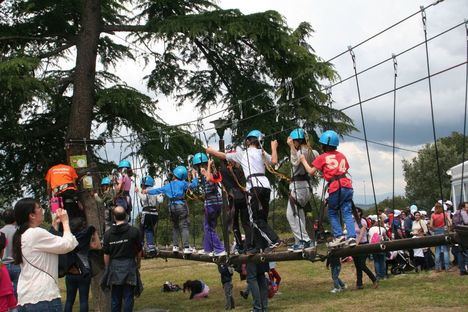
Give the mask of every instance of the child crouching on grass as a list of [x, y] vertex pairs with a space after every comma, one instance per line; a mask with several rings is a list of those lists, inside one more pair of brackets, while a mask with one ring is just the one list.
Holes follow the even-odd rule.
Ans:
[[197, 299], [208, 298], [208, 295], [210, 290], [208, 286], [203, 281], [197, 280], [187, 280], [183, 285], [183, 292], [187, 291], [186, 290], [191, 292], [189, 299]]

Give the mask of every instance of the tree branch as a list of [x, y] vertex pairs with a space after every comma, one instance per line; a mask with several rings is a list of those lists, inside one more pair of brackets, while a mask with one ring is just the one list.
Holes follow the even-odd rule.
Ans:
[[103, 25], [102, 28], [102, 32], [110, 33], [117, 32], [150, 32], [146, 25]]
[[52, 51], [41, 54], [40, 53], [37, 57], [41, 59], [46, 58], [48, 58], [56, 55], [63, 51], [64, 51], [76, 45], [76, 43], [75, 41], [71, 41], [65, 44]]
[[207, 62], [211, 65], [213, 69], [218, 75], [230, 93], [234, 95], [236, 93], [232, 92], [234, 91], [229, 83], [225, 78], [223, 74], [212, 60], [211, 57], [217, 57], [211, 53], [210, 53], [204, 45], [198, 39], [194, 39], [195, 44], [201, 51], [205, 56], [207, 60]]

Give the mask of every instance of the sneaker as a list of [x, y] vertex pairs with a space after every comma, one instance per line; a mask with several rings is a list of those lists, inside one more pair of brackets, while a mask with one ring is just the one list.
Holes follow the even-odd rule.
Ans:
[[224, 251], [219, 252], [215, 252], [214, 255], [216, 257], [220, 257], [225, 256], [227, 255], [226, 251], [222, 250]]
[[346, 243], [349, 247], [353, 247], [356, 246], [356, 239], [351, 237], [352, 238], [349, 238], [346, 242]]
[[158, 252], [158, 251], [155, 247], [152, 247], [147, 249], [146, 248], [145, 255], [147, 258], [152, 258], [156, 256]]
[[361, 285], [362, 286], [356, 286], [357, 291], [358, 290], [361, 290], [365, 288]]
[[242, 290], [240, 292], [241, 297], [247, 300], [248, 298], [248, 293]]
[[334, 288], [329, 292], [332, 293], [337, 293], [341, 292], [341, 289], [339, 288]]
[[346, 238], [343, 236], [339, 237], [337, 237], [333, 239], [334, 240], [329, 243], [328, 242], [328, 247], [334, 248], [332, 247], [338, 247], [342, 245], [346, 242]]
[[341, 290], [345, 290], [349, 288], [348, 287], [345, 283], [341, 288]]
[[374, 281], [376, 282], [373, 282], [373, 288], [376, 289], [378, 288], [379, 284], [378, 280]]
[[172, 250], [173, 252], [178, 253], [179, 251], [179, 247], [177, 246], [173, 246]]
[[461, 271], [460, 274], [460, 276], [463, 276], [468, 275], [468, 272], [464, 271]]
[[288, 251], [293, 252], [301, 252], [303, 248], [304, 250], [304, 245], [303, 245], [299, 243], [298, 244], [294, 244], [288, 248]]
[[192, 254], [194, 251], [194, 249], [190, 247], [186, 247], [183, 249], [183, 253], [186, 254]]
[[304, 249], [313, 249], [315, 248], [315, 244], [310, 240], [308, 241], [303, 243], [304, 247]]
[[204, 251], [206, 250], [202, 249], [200, 251], [199, 249], [196, 253], [200, 255], [207, 255], [208, 253]]

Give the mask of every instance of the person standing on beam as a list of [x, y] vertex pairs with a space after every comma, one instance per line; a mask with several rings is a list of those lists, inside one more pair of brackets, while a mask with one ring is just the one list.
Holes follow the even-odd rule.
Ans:
[[[330, 248], [339, 247], [346, 244], [351, 247], [356, 246], [356, 236], [352, 209], [353, 203], [353, 194], [352, 181], [346, 175], [350, 166], [345, 156], [337, 150], [339, 143], [339, 139], [338, 135], [335, 131], [327, 130], [321, 136], [319, 141], [322, 145], [324, 153], [318, 156], [312, 163], [312, 168], [303, 154], [299, 157], [306, 171], [312, 175], [319, 171], [323, 172], [323, 177], [328, 183], [328, 214], [332, 229], [334, 240], [328, 244]], [[347, 239], [343, 234], [342, 228], [339, 216], [340, 211], [346, 225], [347, 233]]]
[[304, 208], [308, 205], [312, 195], [312, 190], [310, 184], [310, 176], [306, 171], [300, 160], [300, 156], [304, 155], [308, 163], [312, 163], [318, 153], [309, 146], [306, 141], [304, 128], [297, 128], [292, 131], [287, 139], [287, 143], [290, 148], [291, 154], [290, 158], [292, 169], [291, 181], [289, 187], [290, 193], [287, 208], [286, 215], [295, 239], [295, 244], [287, 250], [295, 252], [300, 252], [304, 249], [313, 247], [311, 240], [306, 230], [306, 222]]

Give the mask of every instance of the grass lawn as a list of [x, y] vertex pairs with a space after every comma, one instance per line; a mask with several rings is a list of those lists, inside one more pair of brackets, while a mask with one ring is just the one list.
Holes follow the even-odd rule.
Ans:
[[[458, 271], [446, 273], [424, 272], [394, 276], [381, 282], [378, 289], [373, 289], [370, 281], [364, 273], [364, 290], [355, 290], [355, 270], [352, 262], [343, 263], [340, 276], [350, 289], [334, 295], [329, 292], [332, 287], [330, 272], [322, 262], [293, 261], [289, 262], [278, 262], [276, 267], [282, 278], [279, 294], [269, 301], [269, 311], [350, 311], [354, 312], [367, 311], [422, 311], [468, 311], [468, 276], [459, 276]], [[141, 274], [145, 288], [143, 294], [135, 302], [135, 311], [149, 311], [156, 309], [174, 311], [224, 311], [224, 295], [216, 264], [170, 259], [166, 262], [162, 259], [142, 260]], [[201, 279], [211, 288], [209, 298], [197, 301], [189, 300], [189, 294], [181, 291], [176, 293], [163, 293], [160, 288], [166, 280], [181, 285], [188, 279]], [[236, 272], [233, 277], [236, 311], [248, 311], [251, 307], [251, 296], [247, 301], [238, 294], [246, 285]], [[367, 261], [368, 266], [373, 270], [372, 261]], [[78, 297], [75, 304], [75, 310], [78, 311]], [[65, 299], [65, 294], [63, 290], [61, 298]], [[63, 278], [60, 288], [64, 289]]]

